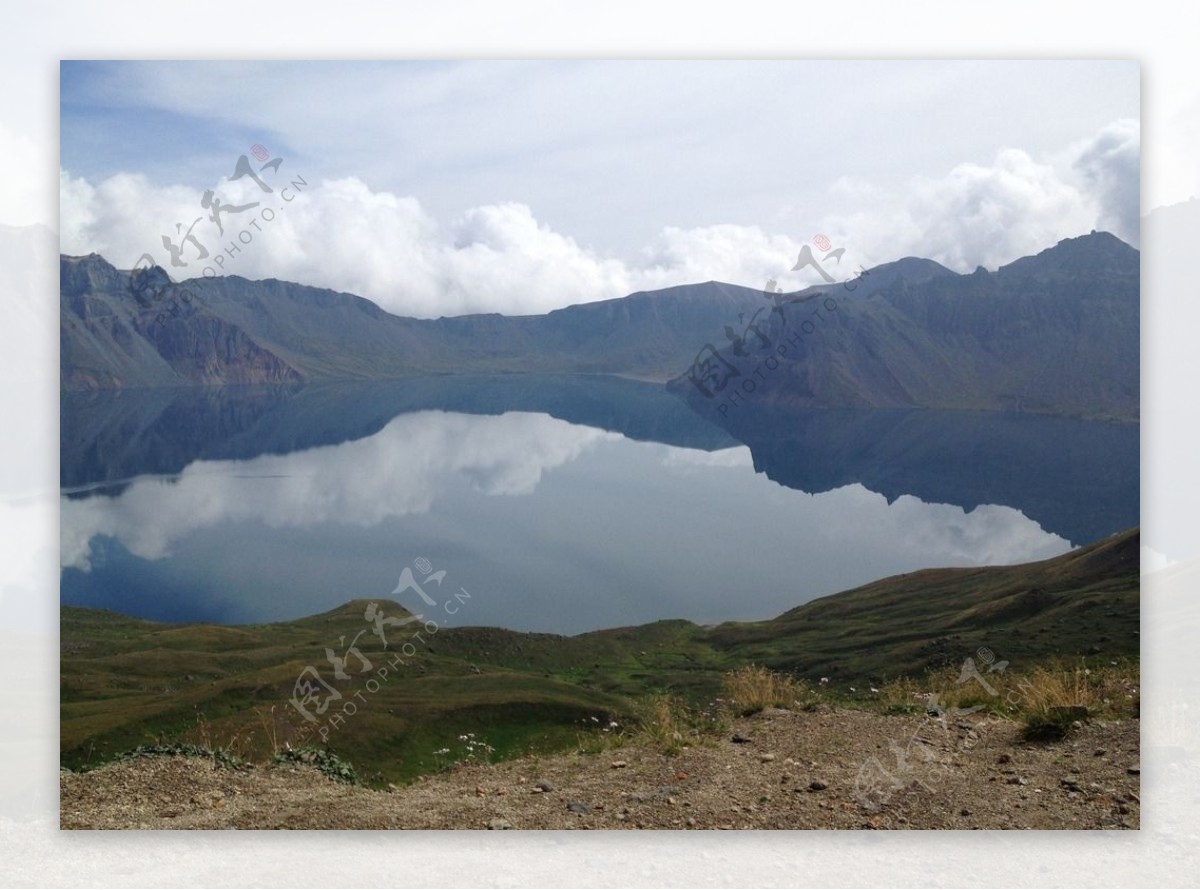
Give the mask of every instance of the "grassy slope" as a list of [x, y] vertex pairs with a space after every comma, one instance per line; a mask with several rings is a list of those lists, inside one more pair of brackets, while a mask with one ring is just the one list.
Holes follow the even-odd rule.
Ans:
[[[351, 680], [336, 683], [346, 702], [362, 692], [357, 710], [327, 742], [353, 761], [364, 774], [391, 781], [407, 779], [465, 755], [459, 735], [473, 732], [504, 756], [561, 748], [594, 718], [625, 720], [639, 695], [664, 689], [699, 702], [716, 694], [723, 671], [752, 660], [809, 677], [829, 676], [839, 685], [873, 682], [959, 661], [985, 644], [1017, 669], [1050, 657], [1093, 653], [1102, 658], [1138, 656], [1139, 535], [1135, 530], [1051, 560], [1013, 567], [928, 570], [895, 577], [806, 604], [767, 622], [731, 623], [708, 629], [681, 620], [566, 637], [489, 628], [442, 629], [373, 694], [364, 684], [370, 674], [350, 663]], [[66, 766], [100, 763], [121, 751], [161, 738], [230, 745], [260, 757], [304, 726], [288, 703], [296, 677], [310, 663], [330, 676], [323, 652], [362, 631], [365, 602], [352, 602], [323, 614], [291, 622], [233, 627], [156, 624], [88, 608], [63, 607], [61, 615], [61, 752]], [[377, 667], [392, 658], [369, 633], [358, 646]], [[390, 616], [404, 610], [383, 604]]]

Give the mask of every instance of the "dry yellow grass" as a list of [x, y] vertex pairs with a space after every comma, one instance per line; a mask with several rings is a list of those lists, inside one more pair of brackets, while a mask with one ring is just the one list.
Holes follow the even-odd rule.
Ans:
[[750, 715], [769, 707], [794, 708], [803, 704], [810, 695], [810, 690], [806, 684], [791, 676], [777, 673], [757, 665], [749, 665], [727, 673], [724, 678], [723, 685], [726, 698], [738, 715]]

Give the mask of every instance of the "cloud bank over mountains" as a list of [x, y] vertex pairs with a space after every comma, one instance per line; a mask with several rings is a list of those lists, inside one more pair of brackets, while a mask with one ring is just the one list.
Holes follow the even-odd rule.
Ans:
[[[448, 221], [439, 220], [417, 197], [373, 189], [360, 178], [317, 179], [285, 161], [276, 182], [301, 181], [286, 200], [262, 192], [247, 177], [231, 183], [221, 174], [207, 182], [160, 186], [138, 173], [119, 173], [94, 183], [63, 169], [60, 174], [62, 252], [74, 255], [97, 252], [124, 269], [148, 252], [178, 280], [210, 273], [290, 280], [363, 295], [396, 314], [431, 317], [472, 313], [535, 314], [570, 304], [619, 297], [636, 291], [713, 280], [760, 288], [772, 277], [787, 291], [820, 282], [814, 269], [790, 272], [801, 246], [821, 232], [847, 253], [829, 272], [849, 279], [854, 269], [917, 254], [965, 273], [980, 265], [992, 268], [1096, 228], [1109, 231], [1136, 246], [1139, 241], [1139, 125], [1123, 118], [1054, 154], [1036, 157], [1019, 148], [1002, 148], [989, 164], [962, 163], [937, 177], [913, 176], [901, 187], [883, 188], [864, 178], [840, 177], [829, 186], [826, 205], [839, 209], [815, 220], [810, 232], [777, 232], [767, 225], [714, 224], [696, 227], [663, 227], [650, 243], [628, 255], [605, 254], [538, 219], [536, 208], [514, 201], [469, 207]], [[209, 189], [226, 206], [260, 205], [247, 211], [223, 213], [221, 234], [200, 202]], [[198, 217], [192, 232], [210, 255], [204, 260], [181, 238]], [[172, 266], [162, 236], [181, 246], [181, 266]]]

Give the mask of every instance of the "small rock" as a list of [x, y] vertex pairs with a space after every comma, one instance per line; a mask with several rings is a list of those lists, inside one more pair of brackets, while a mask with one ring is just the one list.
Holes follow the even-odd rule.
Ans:
[[567, 803], [566, 807], [569, 812], [585, 815], [592, 814], [592, 808], [587, 803], [580, 801], [572, 801]]
[[965, 817], [969, 817], [971, 814], [971, 810], [964, 808], [960, 810], [960, 816]]
[[734, 733], [730, 740], [733, 742], [739, 744], [748, 744], [752, 743], [752, 739], [743, 735], [740, 733]]
[[629, 765], [626, 761], [622, 760], [613, 761], [609, 766], [613, 769], [620, 769], [625, 768]]
[[1001, 764], [1006, 764], [1011, 762], [1011, 757], [1006, 753], [999, 755], [997, 762]]
[[1127, 773], [1130, 775], [1140, 775], [1140, 763], [1138, 764], [1134, 764], [1127, 768]]
[[695, 818], [691, 817], [687, 817], [686, 823], [688, 827], [695, 827], [697, 823]]
[[540, 780], [535, 784], [536, 791], [549, 793], [555, 791], [555, 786], [550, 782], [546, 780]]
[[1098, 748], [1093, 752], [1093, 756], [1100, 757], [1104, 756], [1107, 752], [1107, 750], [1103, 748]]
[[775, 755], [772, 753], [765, 753], [760, 755], [760, 761], [765, 763], [769, 762], [773, 762], [775, 759]]
[[387, 788], [389, 792], [395, 793], [399, 791], [399, 789], [396, 785], [392, 783], [388, 783]]
[[512, 828], [511, 824], [508, 820], [500, 818], [494, 818], [487, 823], [487, 830], [508, 830]]
[[1068, 791], [1072, 793], [1082, 791], [1076, 779], [1070, 776], [1060, 779], [1060, 785], [1068, 789]]
[[808, 791], [821, 791], [827, 789], [827, 784], [820, 780], [813, 780], [808, 787]]

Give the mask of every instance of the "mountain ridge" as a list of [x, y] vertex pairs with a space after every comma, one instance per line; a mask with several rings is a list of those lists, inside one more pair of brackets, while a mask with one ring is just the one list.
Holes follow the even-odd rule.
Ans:
[[[394, 315], [361, 296], [273, 279], [255, 281], [235, 276], [172, 282], [161, 268], [123, 274], [97, 254], [61, 258], [61, 389], [70, 390], [396, 378], [429, 373], [607, 373], [660, 382], [687, 396], [687, 368], [709, 347], [731, 365], [740, 346], [733, 327], [748, 318], [774, 342], [789, 331], [774, 301], [809, 301], [822, 295], [842, 308], [824, 326], [827, 337], [794, 350], [758, 397], [783, 404], [843, 406], [911, 406], [1031, 411], [1128, 420], [1138, 415], [1138, 251], [1105, 232], [1060, 241], [1058, 245], [995, 270], [962, 275], [929, 260], [910, 256], [860, 272], [853, 283], [821, 285], [787, 295], [711, 281], [563, 307], [541, 315], [506, 316], [490, 313], [423, 319]], [[723, 330], [731, 343], [722, 348], [712, 342]]]
[[1072, 238], [990, 272], [981, 268], [968, 275], [937, 275], [916, 286], [902, 276], [862, 295], [825, 287], [826, 300], [771, 315], [758, 331], [748, 328], [739, 341], [714, 349], [700, 376], [694, 368], [667, 383], [700, 411], [727, 415], [749, 400], [763, 406], [818, 407], [920, 407], [1057, 414], [1092, 419], [1136, 421], [1140, 412], [1140, 252], [1106, 232]]

